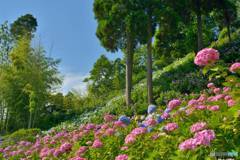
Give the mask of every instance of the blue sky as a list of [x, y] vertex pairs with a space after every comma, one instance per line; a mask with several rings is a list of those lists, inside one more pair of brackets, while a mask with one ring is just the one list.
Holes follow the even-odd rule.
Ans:
[[106, 54], [111, 59], [122, 56], [121, 53], [114, 54], [106, 52], [95, 35], [97, 24], [94, 18], [93, 7], [93, 0], [0, 0], [0, 24], [7, 20], [10, 24], [20, 16], [29, 13], [38, 19], [38, 27], [35, 42], [41, 42], [44, 46], [47, 52], [47, 54], [55, 58], [61, 58], [61, 63], [59, 67], [61, 73], [65, 76], [61, 91], [65, 93], [73, 88], [79, 90], [85, 90], [86, 85], [82, 81], [88, 74], [97, 58], [102, 54]]

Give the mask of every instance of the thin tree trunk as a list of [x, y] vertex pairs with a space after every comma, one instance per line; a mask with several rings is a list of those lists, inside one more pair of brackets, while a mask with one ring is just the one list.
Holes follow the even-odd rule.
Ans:
[[230, 20], [228, 12], [226, 8], [224, 8], [224, 12], [225, 20], [227, 22], [225, 22], [227, 26], [227, 32], [229, 40], [230, 43], [232, 41], [231, 36], [231, 25], [230, 27], [231, 23], [230, 25]]
[[231, 35], [231, 31], [229, 23], [227, 26], [228, 34], [229, 42], [233, 41], [232, 40]]
[[38, 114], [37, 108], [34, 110], [34, 114], [32, 122], [32, 128], [34, 128], [35, 124], [37, 117], [36, 119], [37, 115], [37, 112]]
[[9, 131], [8, 130], [8, 126], [9, 116], [9, 112], [7, 108], [5, 123], [4, 128], [5, 128], [5, 132]]
[[127, 41], [126, 59], [126, 95], [125, 96], [126, 100], [126, 105], [129, 106], [130, 106], [132, 102], [131, 97], [132, 82], [132, 78], [133, 62], [133, 41], [130, 35], [129, 34]]
[[198, 51], [202, 49], [203, 47], [203, 40], [202, 25], [202, 21], [201, 8], [201, 4], [200, 0], [197, 0], [196, 2], [197, 12], [196, 10], [197, 18], [197, 30], [198, 34], [197, 32], [198, 46]]
[[152, 76], [152, 27], [151, 20], [149, 17], [148, 28], [148, 34], [147, 51], [147, 86], [148, 100], [148, 104], [152, 104], [153, 102], [153, 93]]
[[28, 123], [28, 129], [31, 128], [32, 118], [32, 112], [30, 112], [30, 115]]
[[4, 117], [4, 103], [2, 101], [1, 106], [1, 127], [0, 125], [1, 133], [3, 131]]

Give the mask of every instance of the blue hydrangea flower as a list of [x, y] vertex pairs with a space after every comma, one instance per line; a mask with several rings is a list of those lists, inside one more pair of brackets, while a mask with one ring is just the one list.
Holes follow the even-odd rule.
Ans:
[[124, 124], [129, 125], [131, 121], [130, 118], [124, 115], [123, 115], [119, 117], [119, 121], [123, 122]]
[[154, 105], [149, 105], [148, 108], [148, 114], [154, 113], [155, 112], [157, 107]]
[[149, 132], [151, 132], [153, 129], [153, 127], [148, 127], [147, 130]]
[[163, 111], [166, 113], [170, 113], [171, 111], [171, 109], [167, 108]]
[[164, 121], [164, 119], [160, 116], [157, 117], [157, 122], [160, 123]]
[[148, 127], [146, 125], [142, 123], [138, 123], [138, 127], [142, 127], [145, 128]]

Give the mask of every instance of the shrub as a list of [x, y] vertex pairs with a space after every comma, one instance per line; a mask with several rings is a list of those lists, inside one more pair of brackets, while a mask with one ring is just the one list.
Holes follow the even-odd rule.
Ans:
[[12, 134], [4, 136], [3, 139], [3, 144], [2, 142], [1, 146], [6, 146], [15, 144], [20, 141], [27, 141], [32, 142], [36, 140], [36, 135], [41, 134], [41, 130], [39, 129], [33, 128], [35, 129], [21, 129], [12, 133]]

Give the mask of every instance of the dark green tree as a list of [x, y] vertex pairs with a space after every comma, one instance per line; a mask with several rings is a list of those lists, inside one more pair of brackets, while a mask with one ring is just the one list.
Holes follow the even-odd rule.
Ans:
[[223, 27], [226, 27], [227, 29], [227, 33], [230, 43], [231, 41], [231, 25], [237, 18], [237, 1], [235, 0], [216, 0], [215, 5], [216, 10], [215, 13], [215, 17], [218, 23], [220, 28], [223, 29]]
[[[147, 86], [148, 100], [148, 104], [152, 104], [153, 102], [153, 93], [152, 74], [152, 40], [157, 28], [157, 25], [161, 16], [161, 10], [163, 10], [162, 1], [160, 0], [142, 0], [137, 2], [142, 5], [140, 5], [139, 9], [143, 11], [140, 11], [139, 14], [145, 14], [141, 17], [145, 17], [141, 21], [146, 24], [145, 25], [146, 27], [141, 29], [144, 30], [144, 29], [146, 30], [138, 34], [144, 36], [142, 37], [138, 37], [140, 38], [140, 42], [146, 42], [147, 46], [147, 59], [146, 57], [147, 63]], [[146, 35], [144, 34], [142, 33], [146, 33]], [[144, 41], [141, 40], [143, 39]]]
[[98, 23], [97, 31], [96, 36], [100, 39], [101, 43], [108, 51], [115, 52], [121, 49], [125, 53], [126, 57], [126, 104], [128, 107], [131, 103], [132, 78], [133, 60], [133, 56], [134, 50], [139, 41], [139, 38], [137, 34], [141, 27], [143, 27], [142, 18], [142, 14], [140, 14], [138, 9], [139, 5], [138, 1], [134, 0], [126, 1], [112, 0], [108, 1], [104, 0], [94, 0], [94, 9], [95, 17]]
[[95, 63], [92, 70], [90, 72], [90, 76], [84, 80], [86, 81], [84, 82], [89, 82], [90, 84], [90, 89], [89, 91], [93, 94], [97, 95], [98, 96], [102, 96], [109, 93], [113, 88], [112, 84], [113, 80], [114, 71], [114, 67], [110, 60], [104, 55], [101, 55], [100, 57]]
[[36, 30], [38, 25], [37, 23], [37, 19], [35, 18], [30, 14], [25, 14], [27, 15], [24, 15], [20, 17], [15, 21], [11, 24], [11, 32], [15, 39], [17, 39], [17, 40], [23, 37], [25, 37], [25, 36], [30, 38], [33, 37], [33, 34]]

